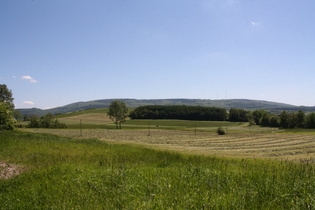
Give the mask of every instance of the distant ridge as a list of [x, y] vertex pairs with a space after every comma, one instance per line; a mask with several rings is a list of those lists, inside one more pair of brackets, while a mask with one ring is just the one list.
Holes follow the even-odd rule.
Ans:
[[119, 100], [124, 101], [129, 108], [147, 105], [183, 105], [196, 106], [215, 107], [219, 107], [228, 109], [233, 108], [239, 108], [249, 110], [257, 110], [262, 109], [274, 113], [279, 113], [284, 110], [290, 111], [294, 111], [301, 110], [305, 112], [315, 112], [315, 106], [311, 107], [301, 106], [296, 106], [288, 104], [282, 103], [273, 102], [261, 100], [239, 99], [209, 100], [211, 99], [103, 99], [101, 100], [96, 100], [84, 102], [78, 102], [59, 107], [44, 110], [35, 108], [29, 109], [17, 109], [24, 115], [34, 115], [41, 116], [50, 113], [55, 114], [59, 114], [78, 111], [83, 110], [97, 108], [104, 108], [109, 106], [111, 102], [115, 100]]

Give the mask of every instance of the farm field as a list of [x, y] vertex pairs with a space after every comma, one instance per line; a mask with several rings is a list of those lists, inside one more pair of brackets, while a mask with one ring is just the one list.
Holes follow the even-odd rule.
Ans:
[[[283, 130], [254, 126], [250, 127], [247, 123], [217, 122], [174, 120], [128, 120], [124, 122], [121, 130], [116, 129], [112, 121], [102, 112], [96, 113], [97, 109], [57, 116], [58, 120], [67, 124], [69, 129], [40, 129], [20, 128], [16, 131], [0, 132], [0, 209], [71, 209], [75, 208], [82, 209], [312, 209], [315, 205], [315, 179], [315, 134], [314, 130]], [[219, 135], [215, 132], [219, 126], [226, 131], [226, 135]]]
[[[241, 124], [237, 122], [231, 122], [223, 121], [219, 122], [207, 121], [196, 121], [174, 120], [132, 120], [128, 119], [122, 125], [124, 129], [147, 129], [149, 126], [154, 129], [154, 128], [173, 129], [171, 130], [180, 129], [178, 130], [191, 129], [197, 127], [200, 129], [205, 128], [221, 126], [233, 126]], [[83, 128], [115, 128], [115, 126], [110, 118], [106, 115], [105, 111], [99, 111], [99, 109], [94, 109], [96, 110], [91, 110], [85, 111], [66, 114], [58, 116], [57, 117], [60, 122], [67, 124], [69, 128], [79, 128], [81, 123], [82, 123]]]
[[[101, 109], [93, 109], [75, 112], [66, 114], [56, 115], [57, 119], [68, 126], [68, 129], [22, 129], [20, 130], [36, 133], [44, 133], [53, 134], [66, 137], [81, 138], [96, 138], [105, 141], [109, 141], [113, 143], [133, 143], [146, 145], [149, 148], [170, 150], [192, 154], [210, 155], [230, 157], [249, 158], [274, 158], [282, 160], [288, 159], [297, 161], [307, 159], [311, 161], [315, 161], [315, 130], [309, 129], [297, 129], [281, 130], [277, 128], [254, 126], [248, 126], [248, 123], [221, 121], [199, 121], [177, 120], [133, 120], [127, 119], [122, 125], [122, 130], [116, 130], [113, 122], [107, 115], [108, 108]], [[226, 131], [226, 135], [217, 135], [216, 130], [221, 127]]]
[[[29, 132], [40, 133], [48, 133], [66, 137], [81, 138], [96, 138], [105, 141], [109, 141], [113, 143], [133, 143], [145, 145], [151, 148], [162, 149], [194, 154], [222, 156], [226, 157], [253, 158], [273, 158], [283, 160], [307, 160], [315, 162], [315, 131], [310, 129], [304, 130], [299, 129], [295, 130], [280, 130], [276, 128], [253, 126], [248, 126], [248, 123], [231, 122], [223, 121], [197, 121], [175, 120], [128, 120], [123, 123], [121, 130], [116, 130], [113, 123], [106, 114], [107, 109], [93, 109], [58, 116], [59, 121], [67, 124], [70, 129], [21, 129]], [[216, 129], [221, 126], [228, 133], [225, 135], [217, 135]]]
[[[231, 158], [183, 154], [174, 152], [151, 149], [133, 143], [115, 144], [95, 139], [62, 137], [54, 135], [33, 133], [17, 131], [0, 132], [0, 209], [166, 209], [313, 209], [315, 205], [315, 172], [314, 165], [309, 162], [297, 163], [288, 160], [280, 161], [269, 159]], [[175, 132], [173, 136], [179, 139], [188, 134]]]
[[311, 131], [309, 134], [301, 133], [286, 133], [282, 131], [274, 130], [266, 128], [249, 129], [243, 126], [228, 127], [228, 134], [220, 136], [215, 133], [215, 128], [204, 131], [187, 130], [153, 129], [121, 129], [123, 130], [110, 129], [25, 129], [30, 132], [54, 134], [60, 136], [79, 138], [96, 138], [101, 140], [119, 143], [131, 143], [142, 144], [152, 148], [176, 151], [193, 154], [224, 156], [228, 157], [271, 158], [297, 160], [303, 160], [308, 159], [315, 162], [315, 135]]

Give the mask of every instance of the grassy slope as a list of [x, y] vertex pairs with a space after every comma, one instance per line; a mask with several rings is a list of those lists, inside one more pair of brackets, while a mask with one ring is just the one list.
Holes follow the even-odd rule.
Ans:
[[[187, 129], [191, 129], [196, 127], [199, 128], [211, 128], [221, 126], [233, 126], [243, 124], [239, 123], [224, 121], [220, 122], [208, 121], [199, 121], [177, 120], [133, 120], [127, 119], [123, 124], [123, 128], [136, 129], [145, 129], [149, 127], [147, 126], [152, 126], [152, 129], [156, 128], [173, 129], [181, 129], [179, 130]], [[99, 109], [92, 109], [76, 112], [69, 113], [65, 114], [57, 115], [59, 121], [67, 124], [71, 128], [79, 128], [80, 124], [80, 120], [82, 120], [83, 128], [115, 128], [112, 122], [107, 115], [108, 108], [101, 108]]]
[[25, 172], [8, 180], [0, 180], [0, 209], [69, 209], [73, 208], [90, 209], [190, 209], [212, 208], [217, 209], [311, 209], [315, 207], [315, 170], [313, 165], [288, 162], [280, 162], [240, 159], [223, 159], [211, 157], [180, 155], [180, 154], [147, 149], [132, 145], [114, 145], [91, 139], [83, 139], [79, 140], [43, 134], [33, 134], [18, 132], [0, 132], [0, 161], [21, 165], [27, 168]]
[[102, 114], [102, 113], [106, 114], [108, 110], [108, 108], [100, 108], [96, 109], [90, 109], [79, 111], [73, 112], [62, 114], [57, 115], [58, 118], [62, 118], [69, 117], [78, 116], [83, 114], [87, 114], [96, 113]]

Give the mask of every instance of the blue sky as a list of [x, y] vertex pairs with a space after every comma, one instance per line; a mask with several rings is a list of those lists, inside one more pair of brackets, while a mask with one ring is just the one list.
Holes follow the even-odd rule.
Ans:
[[0, 84], [6, 84], [13, 93], [16, 108], [49, 108], [76, 102], [112, 98], [160, 99], [171, 98], [214, 99], [255, 99], [287, 103], [297, 105], [315, 106], [315, 0], [148, 0], [19, 0], [0, 0]]

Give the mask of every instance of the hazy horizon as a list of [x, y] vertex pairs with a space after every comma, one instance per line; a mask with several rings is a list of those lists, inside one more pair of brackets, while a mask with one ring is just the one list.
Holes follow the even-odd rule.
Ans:
[[20, 108], [14, 107], [17, 109], [34, 109], [32, 108], [46, 110], [57, 108], [65, 106], [72, 104], [78, 103], [82, 103], [95, 101], [106, 100], [149, 100], [147, 101], [152, 100], [208, 100], [215, 101], [234, 100], [249, 100], [266, 102], [277, 103], [286, 105], [290, 106], [291, 105], [296, 106], [313, 107], [313, 106], [296, 105], [284, 103], [273, 101], [260, 100], [252, 99], [243, 99], [239, 98], [231, 99], [206, 99], [188, 98], [169, 98], [151, 99], [145, 99], [127, 98], [108, 98], [104, 99], [99, 99], [84, 101], [80, 101], [72, 102], [68, 104], [64, 104], [59, 106], [42, 108], [36, 107]]

